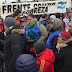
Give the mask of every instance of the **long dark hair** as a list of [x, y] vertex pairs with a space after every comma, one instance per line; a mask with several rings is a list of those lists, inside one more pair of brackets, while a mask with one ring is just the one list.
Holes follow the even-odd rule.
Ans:
[[12, 13], [13, 18], [19, 14], [20, 12], [21, 14], [21, 9], [18, 8], [13, 14]]

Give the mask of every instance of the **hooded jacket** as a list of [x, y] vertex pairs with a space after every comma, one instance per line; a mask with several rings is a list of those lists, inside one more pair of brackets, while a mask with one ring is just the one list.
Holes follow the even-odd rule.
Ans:
[[[54, 18], [53, 21], [53, 29], [52, 27], [53, 32], [51, 33], [50, 34], [47, 40], [46, 47], [46, 48], [51, 49], [51, 42], [54, 37], [56, 40], [55, 36], [59, 35], [60, 32], [63, 31], [62, 22], [60, 19], [56, 18]], [[56, 44], [56, 43], [55, 42], [55, 44]]]
[[47, 72], [54, 72], [54, 68], [53, 64], [55, 60], [55, 56], [52, 50], [50, 49], [46, 49], [46, 50], [36, 56], [37, 59], [36, 59], [38, 66], [38, 71]]
[[53, 29], [52, 27], [53, 31], [62, 31], [63, 29], [62, 24], [62, 20], [57, 18], [53, 18]]
[[[11, 31], [11, 35], [5, 40], [5, 46], [4, 44], [5, 48], [5, 51], [4, 49], [5, 54], [5, 58], [6, 70], [8, 72], [15, 72], [15, 64], [16, 60], [21, 53], [22, 53], [23, 43], [22, 38], [21, 31], [18, 30], [18, 28], [17, 30], [15, 29], [12, 30], [14, 31]], [[15, 30], [18, 31], [18, 33], [15, 32]]]

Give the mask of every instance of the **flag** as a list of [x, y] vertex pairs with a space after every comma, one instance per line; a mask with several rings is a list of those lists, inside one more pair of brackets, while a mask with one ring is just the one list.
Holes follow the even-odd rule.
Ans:
[[66, 2], [58, 2], [58, 7], [56, 8], [60, 9], [64, 9], [66, 4]]

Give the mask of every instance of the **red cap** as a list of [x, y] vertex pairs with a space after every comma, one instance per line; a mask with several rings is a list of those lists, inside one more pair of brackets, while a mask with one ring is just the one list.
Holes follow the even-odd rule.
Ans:
[[63, 40], [67, 40], [71, 38], [70, 32], [64, 31], [59, 34], [59, 35]]

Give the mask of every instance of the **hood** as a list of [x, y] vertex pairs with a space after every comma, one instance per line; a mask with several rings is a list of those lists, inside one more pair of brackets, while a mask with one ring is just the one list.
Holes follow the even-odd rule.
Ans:
[[42, 59], [40, 60], [44, 59], [47, 60], [52, 63], [54, 63], [55, 59], [55, 56], [52, 50], [50, 49], [46, 49], [45, 51], [37, 55], [38, 59]]
[[29, 54], [23, 54], [19, 56], [16, 61], [16, 72], [37, 72], [38, 68], [35, 58], [31, 55]]
[[60, 28], [61, 26], [62, 28], [62, 20], [61, 20], [57, 18], [53, 18], [53, 29], [54, 31]]
[[15, 33], [24, 34], [25, 30], [21, 29], [14, 29], [13, 28], [12, 33]]
[[14, 25], [16, 26], [11, 26], [8, 30], [4, 32], [4, 35], [8, 37], [7, 38], [13, 33], [15, 33], [24, 34], [24, 30], [22, 29], [21, 29], [20, 25]]

